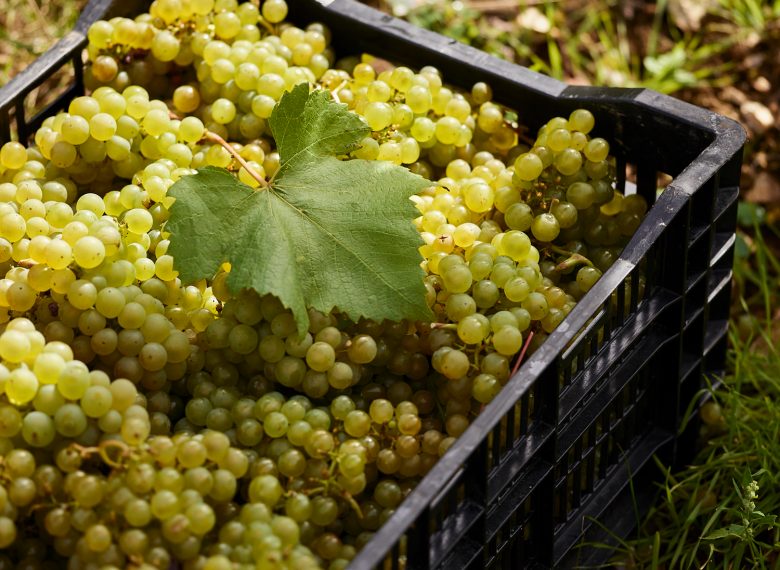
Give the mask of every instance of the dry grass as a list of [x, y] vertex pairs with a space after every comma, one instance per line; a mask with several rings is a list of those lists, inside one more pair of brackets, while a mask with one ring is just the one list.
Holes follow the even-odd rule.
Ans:
[[[87, 0], [3, 0], [0, 4], [0, 86], [5, 84], [53, 45], [61, 37], [72, 28]], [[25, 105], [27, 116], [51, 102], [70, 80], [70, 74], [61, 71], [29, 95]]]

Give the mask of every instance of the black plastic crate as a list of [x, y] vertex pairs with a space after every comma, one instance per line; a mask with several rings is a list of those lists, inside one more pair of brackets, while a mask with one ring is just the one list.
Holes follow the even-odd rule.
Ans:
[[[679, 433], [690, 401], [703, 386], [705, 375], [718, 375], [724, 368], [739, 177], [745, 133], [733, 120], [649, 90], [569, 86], [396, 19], [351, 0], [289, 0], [292, 21], [301, 24], [320, 20], [333, 30], [335, 47], [339, 56], [367, 52], [413, 67], [437, 65], [447, 82], [464, 88], [480, 80], [492, 85], [496, 101], [517, 109], [521, 123], [534, 129], [547, 119], [585, 106], [597, 116], [596, 134], [609, 140], [618, 165], [618, 190], [641, 193], [654, 207], [614, 265], [464, 433], [352, 562], [350, 568], [418, 569], [568, 567], [602, 562], [611, 555], [607, 549], [575, 548], [583, 540], [609, 538], [602, 526], [621, 536], [630, 533], [655, 496], [654, 483], [659, 474], [651, 457], [673, 464], [690, 457], [695, 428]], [[46, 116], [64, 107], [71, 98], [84, 91], [81, 54], [88, 25], [100, 17], [137, 13], [149, 3], [142, 0], [91, 0], [73, 31], [0, 91], [0, 141], [11, 137], [10, 112], [15, 109], [16, 134], [25, 140]], [[24, 98], [56, 70], [70, 63], [74, 68], [74, 85], [53, 104], [31, 119], [24, 117]], [[673, 179], [659, 195], [657, 185], [660, 173]]]

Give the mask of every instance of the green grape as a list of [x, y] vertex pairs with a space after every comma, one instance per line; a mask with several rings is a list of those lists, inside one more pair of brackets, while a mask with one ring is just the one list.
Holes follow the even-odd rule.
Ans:
[[369, 413], [372, 421], [379, 424], [384, 424], [390, 421], [394, 415], [394, 409], [392, 403], [385, 399], [380, 398], [372, 401], [369, 409]]
[[[63, 140], [64, 141], [57, 141], [51, 148], [49, 153], [52, 163], [61, 168], [67, 168], [73, 165], [77, 158], [78, 152], [75, 146]], [[101, 133], [100, 136], [104, 136], [103, 131], [96, 131]], [[104, 132], [110, 132], [110, 126], [109, 126], [106, 131]], [[108, 117], [113, 120], [109, 115]]]
[[89, 139], [90, 133], [90, 122], [85, 118], [78, 115], [68, 115], [61, 124], [61, 130], [62, 142], [68, 143], [72, 145], [79, 145], [84, 143]]
[[313, 508], [311, 501], [305, 494], [295, 493], [285, 500], [285, 512], [288, 517], [299, 523], [306, 521], [311, 517]]
[[550, 242], [556, 239], [560, 231], [560, 225], [557, 219], [553, 214], [547, 213], [543, 213], [536, 216], [532, 223], [531, 230], [534, 237], [540, 241], [545, 242]]
[[350, 360], [358, 364], [367, 364], [372, 362], [376, 357], [378, 350], [376, 341], [370, 335], [357, 335], [352, 339], [347, 351]]
[[398, 428], [401, 433], [405, 435], [417, 435], [422, 427], [422, 424], [417, 412], [412, 413], [403, 413], [398, 416]]
[[16, 541], [17, 535], [17, 530], [15, 522], [6, 516], [0, 516], [0, 548], [4, 549], [9, 547]]
[[123, 421], [121, 428], [121, 435], [123, 440], [130, 445], [140, 445], [149, 435], [151, 428], [148, 419], [142, 418], [130, 418]]
[[115, 134], [117, 127], [116, 120], [110, 114], [101, 112], [94, 115], [89, 119], [89, 124], [90, 134], [95, 140], [102, 141], [107, 141]]
[[10, 285], [6, 292], [6, 296], [9, 307], [13, 310], [21, 312], [25, 312], [31, 309], [35, 303], [37, 296], [36, 291], [26, 283], [21, 282], [17, 282]]
[[442, 275], [445, 287], [452, 293], [464, 293], [470, 289], [472, 284], [472, 274], [468, 267], [464, 265], [458, 265], [452, 267]]
[[267, 414], [263, 420], [263, 427], [266, 433], [269, 437], [276, 438], [282, 437], [286, 434], [289, 424], [289, 420], [285, 415], [279, 412], [274, 411]]
[[259, 477], [253, 478], [249, 486], [249, 501], [262, 503], [266, 505], [270, 508], [274, 507], [282, 496], [283, 491], [282, 487], [277, 479], [270, 475], [263, 475]]
[[375, 101], [368, 104], [364, 109], [363, 114], [369, 127], [374, 131], [380, 131], [390, 125], [393, 119], [393, 110], [391, 106], [385, 102]]
[[0, 149], [0, 165], [9, 170], [17, 170], [23, 167], [28, 160], [27, 150], [21, 143], [13, 141], [4, 143]]
[[52, 418], [43, 412], [37, 411], [33, 411], [27, 413], [24, 417], [22, 428], [22, 435], [26, 443], [34, 447], [44, 448], [51, 444], [56, 434], [56, 430]]
[[578, 222], [578, 212], [576, 207], [572, 203], [562, 201], [555, 204], [551, 210], [551, 212], [558, 222], [560, 228], [565, 229], [573, 227]]
[[22, 427], [22, 421], [23, 419], [21, 413], [13, 406], [7, 404], [0, 406], [0, 437], [8, 438], [13, 437], [18, 434]]
[[149, 504], [151, 513], [154, 517], [162, 521], [169, 519], [179, 512], [180, 505], [179, 500], [176, 494], [169, 490], [160, 490], [153, 495]]
[[[474, 284], [472, 291], [472, 296], [478, 308], [483, 309], [487, 309], [495, 305], [500, 296], [500, 291], [497, 283], [489, 279], [483, 279]], [[506, 280], [513, 276], [513, 271], [511, 267], [506, 266], [507, 273]]]
[[467, 207], [472, 211], [476, 213], [481, 213], [489, 211], [493, 206], [495, 193], [491, 186], [482, 182], [477, 182], [467, 185], [463, 191], [464, 200]]
[[510, 356], [517, 353], [522, 346], [522, 333], [514, 326], [501, 326], [492, 336], [492, 344], [498, 353], [503, 355]]
[[582, 156], [580, 152], [571, 148], [567, 148], [556, 155], [554, 160], [554, 164], [558, 172], [566, 176], [574, 175], [582, 166]]
[[104, 245], [98, 238], [91, 236], [83, 236], [76, 241], [72, 249], [74, 261], [80, 266], [86, 269], [94, 268], [101, 264], [106, 255], [106, 249]]
[[572, 137], [570, 132], [565, 128], [558, 128], [550, 131], [546, 138], [548, 148], [554, 152], [560, 152], [566, 149], [570, 146]]
[[591, 162], [598, 163], [606, 160], [609, 152], [609, 145], [606, 140], [599, 138], [594, 138], [589, 141], [584, 148], [585, 157]]
[[[470, 363], [468, 356], [464, 352], [447, 347], [442, 347], [435, 352], [432, 358], [432, 362], [434, 369], [451, 379], [456, 379], [464, 376], [469, 371]], [[459, 323], [458, 330], [462, 340], [470, 344], [479, 342], [484, 338], [482, 324], [477, 320], [478, 332], [473, 331], [471, 317], [467, 317]], [[471, 342], [465, 338], [477, 338], [483, 336], [479, 340]], [[461, 335], [461, 329], [464, 331]], [[467, 336], [470, 334], [474, 336]]]
[[77, 400], [83, 397], [90, 385], [89, 372], [85, 364], [76, 360], [66, 362], [57, 380], [57, 390], [66, 398], [72, 400]]
[[332, 400], [330, 407], [331, 413], [336, 420], [345, 420], [348, 414], [356, 409], [356, 406], [353, 400], [349, 396], [343, 395], [342, 396], [338, 396]]
[[554, 307], [550, 308], [548, 313], [541, 321], [542, 326], [545, 332], [549, 333], [553, 331], [562, 321], [565, 317], [565, 313], [559, 309]]
[[362, 437], [368, 434], [371, 426], [371, 419], [368, 414], [360, 410], [353, 410], [348, 413], [344, 419], [344, 428], [347, 433], [353, 437]]
[[504, 115], [501, 109], [496, 105], [489, 102], [485, 102], [480, 107], [479, 114], [477, 120], [478, 125], [480, 129], [487, 133], [496, 133], [504, 123]]
[[504, 293], [509, 300], [515, 302], [521, 302], [532, 292], [531, 288], [527, 281], [521, 277], [513, 277], [505, 282], [503, 288]]
[[583, 292], [589, 291], [601, 276], [601, 271], [593, 267], [586, 266], [581, 268], [577, 273], [576, 278], [576, 283]]
[[25, 367], [22, 367], [14, 369], [5, 383], [5, 393], [11, 403], [17, 405], [27, 404], [33, 400], [37, 393], [39, 385], [38, 379], [33, 372]]
[[501, 247], [498, 249], [513, 259], [518, 261], [524, 258], [530, 250], [531, 244], [530, 240], [526, 234], [520, 231], [512, 230], [505, 233], [501, 241]]
[[414, 121], [411, 127], [410, 132], [414, 139], [421, 143], [425, 143], [432, 140], [435, 135], [436, 129], [436, 124], [431, 120], [426, 117], [417, 117]]
[[522, 303], [522, 308], [529, 312], [532, 320], [540, 320], [545, 317], [549, 309], [547, 301], [543, 294], [536, 292], [531, 292]]
[[566, 191], [566, 200], [571, 203], [579, 210], [584, 210], [590, 207], [594, 202], [596, 198], [594, 187], [590, 184], [583, 182], [574, 182]]
[[335, 363], [336, 354], [334, 349], [329, 343], [319, 341], [312, 344], [308, 349], [306, 353], [306, 362], [311, 369], [320, 372], [325, 372], [331, 368]]
[[192, 531], [199, 536], [203, 536], [212, 530], [216, 523], [216, 516], [211, 506], [205, 503], [201, 503], [189, 506], [184, 513], [189, 521], [189, 525]]
[[534, 180], [540, 176], [545, 166], [542, 160], [537, 154], [531, 153], [523, 153], [515, 161], [514, 165], [515, 169], [515, 173], [518, 178], [523, 181], [530, 181]]
[[457, 331], [459, 338], [464, 342], [468, 344], [477, 344], [483, 341], [486, 336], [486, 332], [483, 327], [481, 321], [474, 315], [469, 315], [461, 320], [458, 324]]
[[174, 60], [180, 52], [180, 42], [172, 33], [166, 30], [161, 30], [156, 33], [152, 42], [151, 49], [153, 56], [160, 61], [168, 62]]
[[337, 362], [326, 372], [328, 382], [334, 389], [344, 389], [352, 385], [354, 378], [354, 371], [347, 363], [341, 362]]
[[448, 318], [456, 322], [476, 312], [477, 307], [473, 298], [467, 294], [453, 294], [446, 300], [445, 308]]
[[84, 395], [80, 401], [80, 405], [84, 413], [91, 418], [99, 418], [106, 414], [110, 410], [113, 403], [113, 398], [111, 392], [107, 387], [101, 386], [91, 386], [85, 391]]
[[569, 118], [568, 123], [571, 129], [586, 134], [591, 131], [595, 123], [595, 119], [590, 111], [583, 109], [577, 109], [572, 112]]

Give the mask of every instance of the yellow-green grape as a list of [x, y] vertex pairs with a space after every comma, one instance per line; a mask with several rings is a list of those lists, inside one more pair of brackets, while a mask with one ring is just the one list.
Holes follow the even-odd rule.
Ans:
[[582, 167], [582, 156], [580, 152], [571, 148], [566, 148], [555, 156], [554, 163], [557, 170], [563, 175], [568, 176], [575, 174]]
[[588, 160], [597, 163], [606, 160], [609, 152], [609, 145], [607, 141], [601, 138], [593, 138], [588, 142], [584, 148], [584, 154]]
[[369, 103], [365, 108], [363, 113], [369, 127], [374, 131], [380, 131], [390, 125], [393, 119], [393, 109], [389, 104], [379, 101], [375, 101]]
[[543, 242], [551, 242], [557, 237], [560, 232], [560, 226], [558, 221], [553, 214], [547, 213], [543, 213], [536, 216], [532, 223], [531, 230], [535, 238]]
[[516, 176], [521, 180], [526, 181], [536, 180], [541, 174], [545, 166], [541, 158], [536, 153], [523, 153], [516, 159], [514, 164]]
[[584, 134], [588, 134], [593, 128], [595, 124], [595, 120], [594, 117], [590, 111], [583, 109], [577, 109], [571, 113], [568, 121], [568, 125], [571, 130], [578, 131]]
[[156, 33], [152, 42], [151, 47], [152, 55], [160, 61], [166, 62], [174, 60], [180, 52], [180, 43], [176, 36], [167, 30], [161, 30]]
[[27, 161], [27, 149], [21, 144], [18, 142], [12, 141], [6, 143], [0, 147], [0, 165], [7, 169], [14, 170], [22, 168]]

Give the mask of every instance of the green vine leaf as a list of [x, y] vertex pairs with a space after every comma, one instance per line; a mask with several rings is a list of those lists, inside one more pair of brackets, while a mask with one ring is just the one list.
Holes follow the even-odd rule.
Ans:
[[308, 84], [301, 84], [282, 97], [268, 120], [282, 163], [267, 189], [253, 190], [224, 169], [207, 167], [174, 183], [168, 194], [175, 198], [165, 230], [171, 233], [169, 250], [182, 280], [188, 282], [213, 276], [224, 261], [232, 265], [226, 284], [233, 293], [245, 288], [278, 297], [293, 313], [300, 335], [308, 328], [308, 307], [327, 312], [335, 308], [350, 318], [428, 320], [432, 317], [427, 305], [418, 248], [422, 241], [411, 220], [419, 214], [409, 198], [431, 183], [390, 162], [337, 159], [351, 150], [370, 132], [363, 122], [343, 105], [331, 100], [329, 91], [309, 91]]

